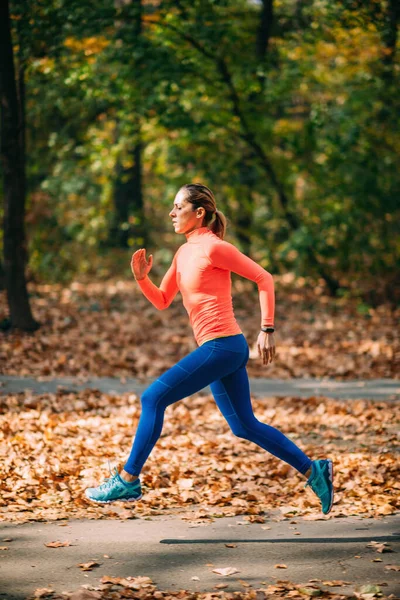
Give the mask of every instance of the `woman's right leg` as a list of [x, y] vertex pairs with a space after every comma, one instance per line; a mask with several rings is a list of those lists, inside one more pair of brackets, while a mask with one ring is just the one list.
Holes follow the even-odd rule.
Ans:
[[333, 463], [331, 459], [312, 460], [291, 440], [276, 428], [258, 421], [253, 412], [251, 402], [248, 375], [244, 364], [239, 369], [222, 377], [210, 385], [217, 404], [230, 426], [234, 434], [242, 438], [250, 440], [292, 466], [305, 476], [311, 467], [311, 473], [305, 487], [309, 485], [320, 500], [323, 514], [328, 514], [332, 507], [334, 499], [333, 472]]
[[218, 407], [230, 426], [233, 433], [239, 437], [252, 441], [275, 456], [281, 459], [292, 466], [303, 475], [310, 469], [312, 461], [297, 445], [280, 431], [272, 426], [261, 422], [254, 416], [251, 401], [249, 381], [246, 367], [243, 366], [237, 370], [213, 382], [210, 387]]

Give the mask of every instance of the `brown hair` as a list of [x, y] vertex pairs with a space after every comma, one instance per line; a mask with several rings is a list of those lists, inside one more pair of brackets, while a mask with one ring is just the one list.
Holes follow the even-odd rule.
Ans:
[[[212, 191], [205, 185], [198, 183], [184, 184], [180, 189], [186, 191], [186, 200], [195, 206], [194, 208], [204, 207], [206, 213], [203, 220], [203, 226], [208, 226], [212, 232], [222, 239], [224, 239], [227, 222], [225, 215], [221, 211], [216, 208], [216, 202]], [[213, 216], [214, 214], [216, 216], [212, 222]]]

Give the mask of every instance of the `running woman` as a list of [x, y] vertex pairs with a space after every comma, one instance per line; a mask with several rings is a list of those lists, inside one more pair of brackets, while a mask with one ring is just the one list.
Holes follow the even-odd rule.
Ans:
[[275, 358], [274, 321], [275, 299], [273, 278], [271, 274], [224, 239], [227, 218], [217, 209], [214, 194], [205, 184], [185, 184], [176, 195], [173, 209], [169, 212], [176, 234], [185, 234], [186, 242], [177, 249], [171, 265], [158, 288], [148, 276], [153, 264], [153, 255], [147, 262], [145, 249], [139, 249], [132, 255], [131, 266], [134, 277], [146, 298], [159, 310], [167, 309], [179, 290], [186, 308], [198, 347], [155, 380], [141, 395], [141, 413], [132, 449], [121, 474], [116, 467], [100, 486], [86, 489], [86, 498], [99, 503], [139, 500], [142, 496], [141, 483], [139, 477], [144, 464], [161, 434], [165, 410], [169, 405], [193, 394], [209, 385], [218, 407], [228, 423], [234, 435], [251, 441], [292, 466], [308, 480], [304, 487], [309, 486], [320, 499], [323, 514], [329, 513], [333, 503], [333, 464], [331, 459], [311, 460], [296, 444], [277, 429], [258, 420], [253, 413], [246, 365], [249, 358], [248, 344], [234, 316], [231, 292], [231, 271], [257, 283], [261, 310], [261, 326], [257, 341], [258, 354], [266, 366]]

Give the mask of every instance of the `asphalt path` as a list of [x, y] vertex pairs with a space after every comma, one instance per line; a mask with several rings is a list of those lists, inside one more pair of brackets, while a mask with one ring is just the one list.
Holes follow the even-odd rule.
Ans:
[[[339, 399], [366, 399], [378, 401], [391, 400], [399, 401], [400, 397], [400, 380], [382, 379], [338, 381], [330, 379], [298, 378], [284, 380], [280, 379], [250, 378], [250, 388], [253, 396], [276, 396], [280, 397], [293, 396], [299, 397], [324, 396]], [[32, 378], [9, 375], [0, 375], [0, 394], [13, 394], [26, 391], [36, 394], [55, 393], [60, 390], [75, 392], [87, 389], [97, 389], [104, 393], [115, 393], [134, 392], [140, 395], [155, 379], [149, 379], [145, 381], [132, 378], [91, 377], [86, 379], [74, 377], [53, 378], [49, 377]], [[209, 386], [203, 388], [205, 393], [212, 394]]]
[[[7, 523], [0, 524], [0, 541], [7, 550], [1, 550], [0, 571], [0, 600], [22, 600], [33, 595], [37, 588], [47, 588], [59, 593], [81, 590], [83, 585], [99, 589], [102, 576], [121, 577], [150, 577], [159, 590], [217, 591], [214, 586], [222, 583], [227, 585], [225, 592], [265, 588], [281, 579], [297, 584], [312, 585], [349, 596], [362, 585], [379, 586], [385, 598], [392, 594], [397, 598], [400, 591], [399, 572], [389, 567], [399, 566], [400, 536], [400, 514], [373, 519], [350, 516], [346, 518], [321, 516], [323, 520], [313, 521], [287, 515], [282, 519], [282, 513], [276, 509], [268, 512], [264, 524], [247, 522], [240, 516], [219, 518], [206, 524], [182, 519], [178, 514], [121, 520], [73, 520], [61, 522]], [[238, 572], [225, 576], [212, 571], [229, 567], [235, 568]], [[70, 542], [70, 546], [50, 548], [44, 544], [55, 541]], [[90, 571], [84, 571], [77, 565], [92, 561], [99, 563]], [[384, 543], [388, 551], [379, 554], [376, 545]]]

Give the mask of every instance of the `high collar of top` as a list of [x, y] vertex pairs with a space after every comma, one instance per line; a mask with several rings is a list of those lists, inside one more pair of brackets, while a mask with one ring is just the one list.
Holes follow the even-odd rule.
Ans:
[[205, 226], [193, 230], [185, 235], [188, 243], [196, 243], [200, 237], [210, 231], [212, 231], [206, 226]]

